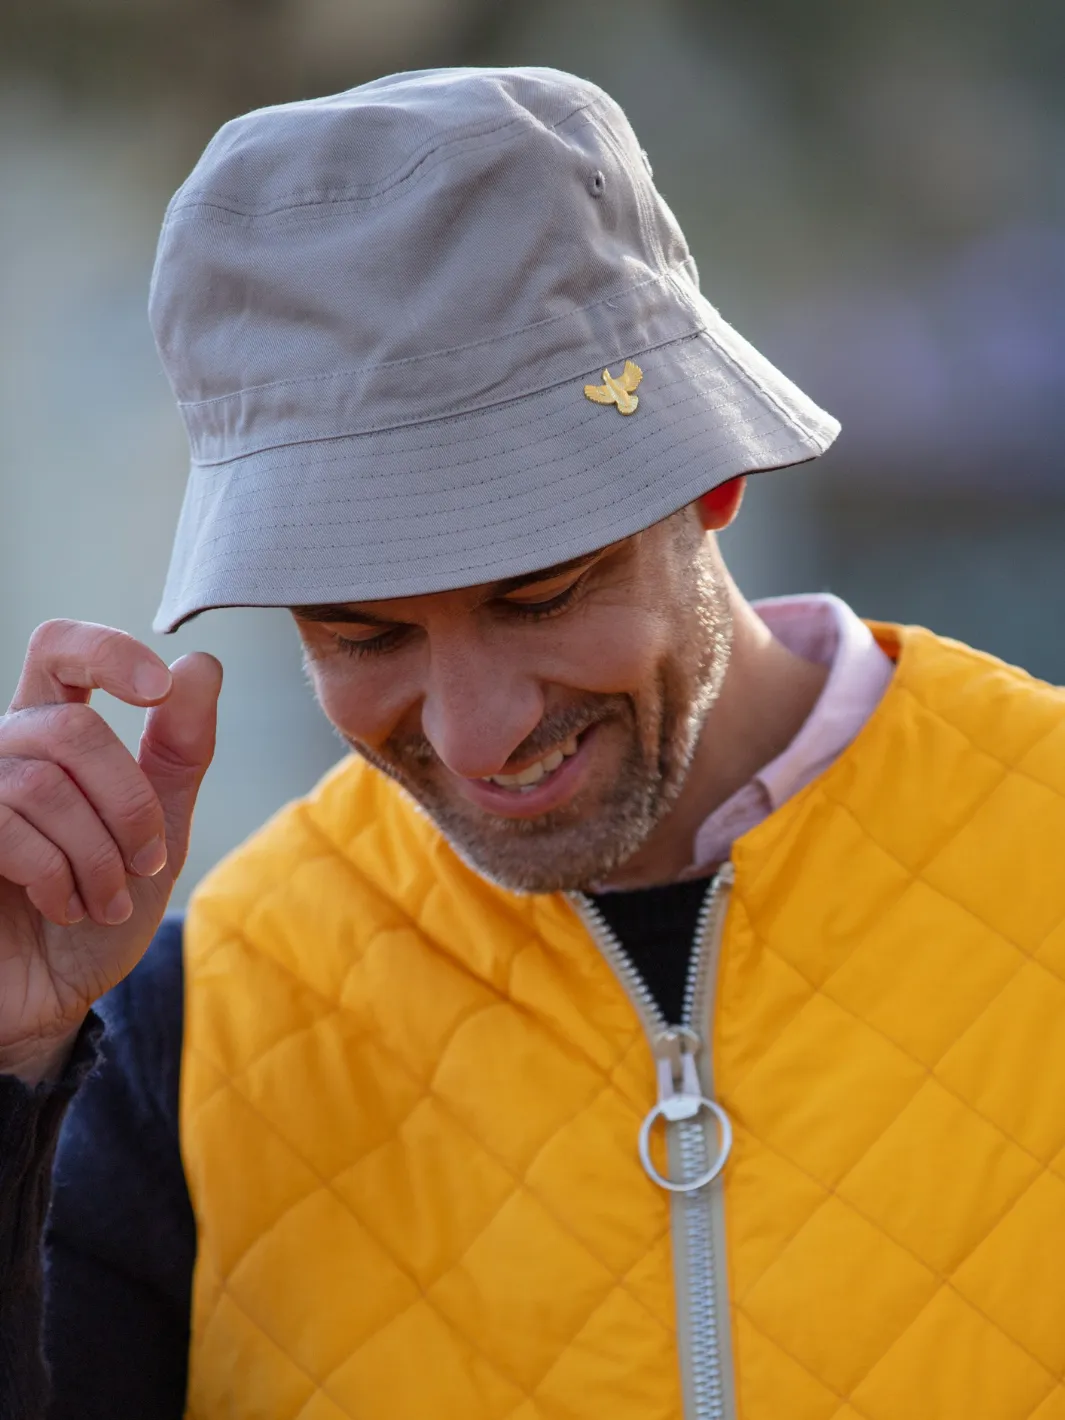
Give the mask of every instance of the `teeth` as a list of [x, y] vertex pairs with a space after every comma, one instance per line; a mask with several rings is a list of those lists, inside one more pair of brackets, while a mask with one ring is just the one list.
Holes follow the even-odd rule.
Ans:
[[578, 748], [577, 736], [573, 736], [561, 746], [517, 774], [500, 774], [487, 777], [486, 782], [490, 782], [509, 789], [528, 790], [539, 782], [542, 778], [558, 769], [565, 759], [576, 753]]

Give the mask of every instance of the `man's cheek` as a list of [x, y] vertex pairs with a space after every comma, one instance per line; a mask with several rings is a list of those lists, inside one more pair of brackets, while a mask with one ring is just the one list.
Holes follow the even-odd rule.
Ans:
[[545, 679], [597, 694], [637, 695], [656, 678], [656, 668], [668, 651], [668, 642], [661, 625], [650, 617], [639, 619], [603, 616], [588, 624], [552, 665], [545, 666]]
[[378, 748], [384, 744], [395, 728], [397, 714], [387, 699], [366, 685], [354, 685], [350, 677], [335, 667], [319, 668], [312, 670], [311, 678], [316, 697], [323, 712], [336, 730], [346, 738], [355, 740], [372, 748]]

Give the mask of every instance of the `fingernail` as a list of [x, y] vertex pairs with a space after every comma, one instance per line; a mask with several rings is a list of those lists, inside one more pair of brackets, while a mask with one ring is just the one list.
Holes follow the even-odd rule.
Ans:
[[140, 876], [150, 877], [156, 874], [165, 866], [167, 859], [167, 851], [165, 841], [160, 837], [156, 837], [140, 849], [133, 857], [130, 862], [130, 867], [133, 872]]
[[151, 663], [141, 663], [134, 673], [133, 682], [136, 693], [144, 699], [159, 699], [166, 695], [171, 685], [171, 675], [164, 667]]
[[86, 909], [79, 895], [75, 892], [70, 898], [67, 905], [66, 914], [68, 925], [74, 925], [84, 919], [86, 915]]
[[129, 892], [123, 889], [114, 897], [105, 910], [104, 915], [105, 921], [111, 925], [119, 925], [125, 921], [132, 915], [133, 905]]

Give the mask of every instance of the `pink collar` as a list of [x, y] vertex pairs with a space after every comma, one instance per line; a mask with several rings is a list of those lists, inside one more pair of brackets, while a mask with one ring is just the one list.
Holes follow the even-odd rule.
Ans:
[[749, 831], [824, 771], [859, 733], [886, 691], [894, 669], [891, 659], [880, 649], [868, 628], [843, 601], [830, 594], [773, 598], [753, 605], [776, 639], [800, 658], [830, 667], [823, 690], [805, 722], [787, 748], [705, 820], [695, 836], [693, 863], [683, 876], [694, 876], [729, 858], [734, 840]]

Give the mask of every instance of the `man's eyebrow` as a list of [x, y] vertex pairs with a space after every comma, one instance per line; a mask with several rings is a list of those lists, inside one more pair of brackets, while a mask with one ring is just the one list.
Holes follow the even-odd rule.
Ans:
[[[301, 620], [328, 623], [349, 623], [387, 627], [395, 625], [394, 619], [385, 618], [368, 611], [341, 604], [325, 603], [292, 606], [291, 612]], [[490, 596], [502, 596], [529, 585], [534, 585], [589, 566], [601, 555], [601, 549], [588, 554], [564, 561], [550, 567], [515, 576], [492, 584]]]
[[572, 571], [578, 570], [591, 564], [601, 555], [602, 549], [561, 562], [550, 567], [515, 576], [493, 584], [492, 594], [496, 596], [505, 595], [526, 586], [548, 581]]
[[344, 604], [311, 604], [294, 606], [289, 609], [299, 620], [329, 623], [351, 623], [389, 627], [395, 624], [394, 620], [377, 616], [369, 612], [355, 609]]

